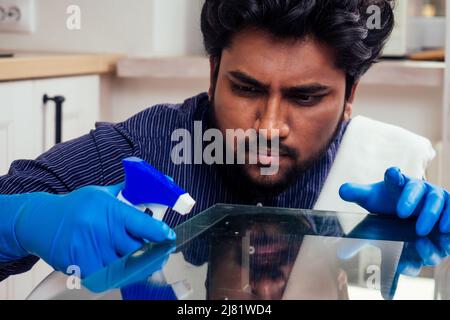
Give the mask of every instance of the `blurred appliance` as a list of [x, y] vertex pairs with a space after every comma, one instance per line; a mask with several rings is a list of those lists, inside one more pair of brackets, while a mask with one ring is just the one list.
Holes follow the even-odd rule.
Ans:
[[420, 0], [404, 0], [400, 1], [396, 1], [394, 9], [396, 22], [392, 35], [384, 51], [383, 55], [389, 57], [403, 57], [413, 53], [425, 50], [441, 48], [445, 47], [445, 35], [446, 21], [444, 16], [436, 16], [440, 13], [433, 8], [439, 8], [439, 2]]

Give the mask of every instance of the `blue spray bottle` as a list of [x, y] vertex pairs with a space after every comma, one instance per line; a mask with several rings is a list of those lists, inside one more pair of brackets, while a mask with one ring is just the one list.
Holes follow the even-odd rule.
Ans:
[[[195, 200], [185, 191], [178, 186], [171, 177], [165, 175], [143, 160], [136, 157], [130, 157], [122, 161], [125, 173], [125, 187], [119, 194], [117, 198], [122, 201], [144, 212], [150, 210], [153, 218], [163, 221], [166, 212], [169, 207], [180, 214], [185, 215], [189, 213], [195, 204]], [[162, 271], [156, 271], [148, 280], [148, 282], [133, 284], [122, 289], [123, 298], [128, 299], [139, 298], [180, 299], [190, 294], [192, 289], [187, 281], [180, 281], [172, 284], [168, 284]], [[150, 286], [150, 283], [157, 283], [156, 287]]]
[[180, 214], [185, 215], [189, 213], [195, 204], [195, 200], [185, 191], [178, 186], [170, 177], [166, 176], [145, 161], [136, 157], [131, 157], [123, 160], [122, 162], [125, 172], [125, 188], [118, 194], [118, 199], [144, 212], [148, 209], [152, 211], [152, 217], [158, 220], [163, 220], [165, 213], [169, 207]]

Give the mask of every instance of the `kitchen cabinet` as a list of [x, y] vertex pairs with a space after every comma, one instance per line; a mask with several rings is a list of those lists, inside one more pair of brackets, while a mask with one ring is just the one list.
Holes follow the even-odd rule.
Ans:
[[35, 157], [41, 150], [37, 144], [37, 136], [36, 127], [34, 124], [37, 114], [36, 110], [31, 107], [32, 103], [33, 84], [30, 80], [29, 81], [15, 82], [0, 83], [0, 154], [0, 173], [5, 173], [13, 160], [19, 158], [26, 158]]
[[[87, 75], [85, 76], [67, 77], [5, 82], [0, 82], [0, 175], [5, 174], [13, 160], [20, 159], [32, 159], [52, 147], [55, 143], [55, 103], [51, 101], [43, 103], [43, 97], [46, 93], [50, 97], [60, 96], [64, 97], [61, 120], [62, 128], [62, 141], [66, 141], [80, 136], [89, 132], [95, 126], [95, 122], [99, 120], [100, 104], [100, 79], [98, 75]], [[24, 299], [36, 285], [48, 275], [52, 269], [41, 260], [32, 270], [26, 273], [12, 277], [0, 283], [0, 299]]]

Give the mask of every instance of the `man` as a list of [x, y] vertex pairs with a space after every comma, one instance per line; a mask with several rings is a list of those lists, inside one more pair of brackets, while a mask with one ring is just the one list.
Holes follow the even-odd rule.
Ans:
[[[80, 266], [82, 278], [89, 275], [118, 258], [139, 248], [145, 240], [155, 241], [174, 240], [175, 234], [169, 227], [173, 227], [218, 202], [300, 208], [312, 208], [327, 176], [352, 113], [352, 105], [359, 79], [377, 59], [394, 25], [392, 9], [388, 0], [300, 0], [238, 0], [207, 0], [202, 11], [202, 31], [211, 66], [211, 85], [208, 92], [189, 99], [180, 105], [161, 105], [148, 109], [120, 124], [98, 124], [96, 130], [78, 139], [58, 145], [34, 161], [15, 161], [8, 174], [0, 179], [1, 208], [0, 245], [1, 277], [28, 270], [39, 256], [58, 270], [65, 272], [70, 265]], [[345, 185], [341, 190], [341, 196], [346, 200], [355, 202], [372, 212], [396, 214], [403, 218], [418, 214], [417, 232], [426, 236], [437, 223], [443, 233], [450, 231], [450, 208], [446, 191], [420, 180], [409, 179], [397, 169], [389, 169], [383, 182], [368, 186]], [[265, 153], [257, 152], [257, 164], [175, 164], [170, 156], [175, 145], [171, 138], [172, 132], [182, 128], [193, 134], [195, 121], [201, 121], [204, 130], [217, 128], [223, 134], [229, 129], [253, 129], [279, 145], [278, 150], [267, 148]], [[124, 177], [120, 161], [130, 155], [142, 158], [173, 179], [197, 200], [194, 210], [185, 218], [169, 211], [162, 223], [116, 200]], [[370, 5], [379, 6], [381, 28], [369, 28], [367, 9]], [[261, 170], [275, 163], [279, 166], [275, 174], [263, 175]], [[247, 148], [244, 158], [249, 158], [252, 152]]]

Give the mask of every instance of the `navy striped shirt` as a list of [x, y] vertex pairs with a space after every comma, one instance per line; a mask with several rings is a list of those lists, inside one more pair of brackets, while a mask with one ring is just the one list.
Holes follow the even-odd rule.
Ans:
[[[209, 111], [211, 110], [206, 92], [175, 105], [158, 105], [147, 109], [124, 122], [116, 124], [98, 123], [95, 130], [86, 135], [74, 140], [57, 145], [35, 160], [18, 160], [13, 162], [7, 175], [0, 177], [0, 194], [14, 194], [40, 191], [58, 194], [67, 193], [87, 185], [109, 185], [121, 182], [124, 178], [121, 160], [127, 157], [134, 156], [144, 159], [165, 174], [171, 177], [197, 201], [196, 205], [189, 215], [183, 216], [169, 210], [165, 217], [165, 222], [173, 227], [217, 203], [256, 204], [256, 202], [239, 194], [224, 181], [215, 165], [199, 164], [174, 164], [171, 159], [171, 150], [178, 142], [171, 141], [172, 132], [176, 129], [184, 128], [194, 136], [194, 121], [202, 121], [207, 128]], [[301, 208], [313, 208], [333, 162], [346, 126], [344, 124], [327, 151], [308, 171], [304, 172], [294, 184], [281, 194], [268, 200], [264, 205], [278, 207]], [[27, 271], [38, 259], [31, 256], [24, 259], [0, 266], [0, 280], [8, 275]]]

